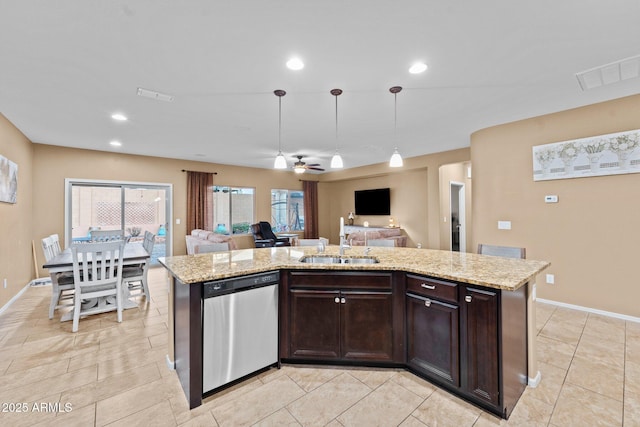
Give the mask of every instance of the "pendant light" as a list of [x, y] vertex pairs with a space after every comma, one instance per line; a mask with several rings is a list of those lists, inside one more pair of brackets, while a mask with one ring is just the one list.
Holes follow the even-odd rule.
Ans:
[[397, 144], [397, 95], [403, 88], [399, 86], [394, 86], [389, 89], [390, 92], [394, 94], [394, 141], [396, 145], [393, 153], [390, 159], [389, 164], [390, 167], [403, 167], [403, 159], [398, 151]]
[[287, 165], [286, 160], [281, 150], [281, 103], [282, 97], [287, 93], [283, 90], [275, 90], [274, 93], [278, 98], [279, 110], [278, 135], [278, 146], [279, 150], [277, 155], [275, 159], [274, 166], [275, 169], [287, 169]]
[[343, 91], [340, 89], [333, 89], [329, 92], [335, 96], [335, 107], [336, 133], [335, 137], [336, 141], [336, 148], [335, 153], [332, 158], [330, 166], [332, 169], [336, 169], [343, 168], [343, 161], [338, 151], [338, 96], [342, 94]]

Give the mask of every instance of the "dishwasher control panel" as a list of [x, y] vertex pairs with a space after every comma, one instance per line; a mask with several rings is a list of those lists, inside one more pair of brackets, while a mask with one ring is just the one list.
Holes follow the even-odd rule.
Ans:
[[280, 271], [273, 271], [268, 272], [220, 280], [203, 283], [203, 298], [209, 298], [233, 292], [237, 292], [248, 289], [279, 283], [280, 275]]

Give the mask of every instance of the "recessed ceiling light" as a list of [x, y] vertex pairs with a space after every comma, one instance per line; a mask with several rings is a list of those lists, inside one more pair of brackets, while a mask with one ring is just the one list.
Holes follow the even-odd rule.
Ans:
[[304, 63], [298, 58], [293, 58], [288, 61], [287, 61], [286, 65], [289, 69], [294, 70], [300, 70], [304, 68]]
[[409, 68], [409, 72], [412, 74], [418, 74], [423, 72], [427, 70], [428, 66], [424, 63], [415, 63]]
[[111, 118], [117, 121], [127, 121], [128, 119], [126, 116], [120, 113], [115, 113], [111, 115]]
[[116, 140], [114, 140], [110, 142], [110, 145], [115, 147], [119, 147], [123, 144], [122, 143]]

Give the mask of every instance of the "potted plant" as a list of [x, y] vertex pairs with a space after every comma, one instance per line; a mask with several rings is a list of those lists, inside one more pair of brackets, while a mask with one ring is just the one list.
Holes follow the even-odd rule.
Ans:
[[599, 169], [599, 160], [607, 146], [607, 143], [602, 140], [598, 139], [594, 139], [583, 145], [583, 149], [589, 159], [591, 172], [596, 173]]
[[573, 164], [578, 156], [579, 152], [579, 148], [574, 142], [570, 142], [562, 145], [562, 146], [558, 152], [558, 155], [562, 161], [564, 165], [564, 170], [565, 174], [570, 174], [573, 170]]
[[629, 165], [631, 154], [639, 147], [638, 134], [624, 134], [611, 139], [609, 143], [609, 150], [617, 155], [620, 169], [626, 169]]

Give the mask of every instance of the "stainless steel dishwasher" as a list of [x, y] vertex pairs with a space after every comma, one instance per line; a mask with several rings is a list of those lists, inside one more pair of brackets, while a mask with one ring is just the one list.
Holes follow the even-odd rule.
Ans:
[[269, 272], [204, 283], [203, 288], [203, 343], [203, 394], [211, 391], [269, 366], [278, 364], [278, 293], [279, 271]]

